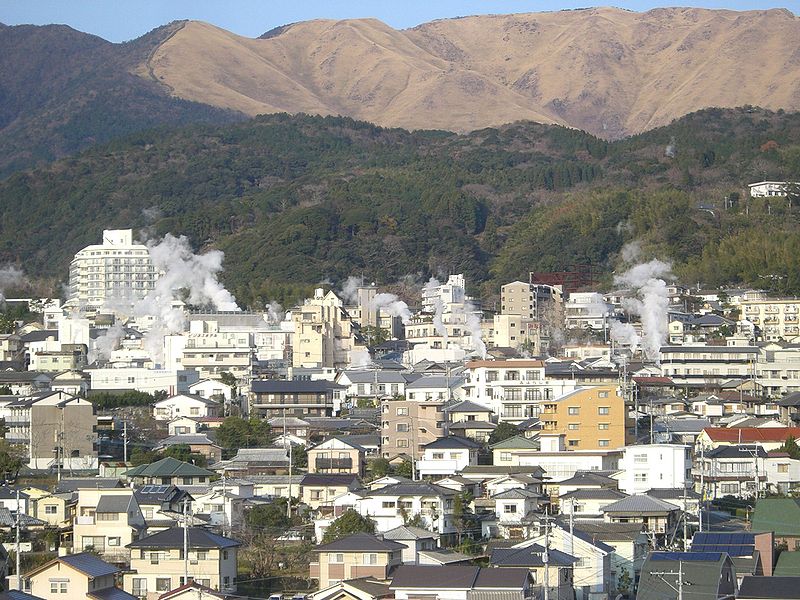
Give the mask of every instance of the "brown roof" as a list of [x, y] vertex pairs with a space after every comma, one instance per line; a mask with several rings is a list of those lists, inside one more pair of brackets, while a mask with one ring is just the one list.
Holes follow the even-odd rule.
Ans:
[[492, 361], [486, 360], [481, 360], [479, 361], [471, 361], [466, 364], [466, 368], [494, 367], [499, 368], [515, 368], [513, 367], [529, 368], [544, 367], [544, 362], [540, 360], [496, 360]]

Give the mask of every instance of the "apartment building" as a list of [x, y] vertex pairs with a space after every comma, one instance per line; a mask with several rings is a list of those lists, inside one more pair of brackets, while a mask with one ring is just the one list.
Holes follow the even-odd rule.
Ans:
[[507, 315], [518, 315], [536, 321], [541, 319], [545, 310], [553, 303], [563, 303], [563, 294], [560, 286], [554, 286], [543, 284], [535, 284], [517, 281], [501, 286], [501, 301], [500, 314]]
[[[131, 554], [130, 571], [124, 574], [123, 585], [125, 591], [140, 598], [155, 599], [167, 592], [187, 583], [184, 579], [185, 560], [183, 555], [184, 531], [182, 527], [174, 527], [137, 540], [128, 545]], [[216, 591], [235, 594], [239, 542], [197, 527], [189, 527], [187, 532], [189, 552], [188, 557], [188, 575], [192, 581]]]
[[750, 322], [760, 330], [762, 339], [766, 341], [776, 341], [780, 339], [791, 341], [800, 336], [800, 299], [791, 299], [769, 298], [765, 299], [743, 299], [740, 304], [741, 318]]
[[634, 424], [628, 413], [628, 408], [619, 388], [615, 385], [605, 385], [578, 388], [555, 399], [543, 402], [539, 417], [542, 423], [542, 434], [564, 434], [567, 450], [602, 450], [622, 447], [633, 442]]
[[539, 360], [510, 359], [512, 360], [476, 361], [468, 362], [464, 373], [466, 380], [463, 386], [464, 398], [491, 408], [500, 421], [506, 421], [517, 424], [530, 418], [539, 416], [543, 402], [551, 400], [577, 388], [581, 384], [574, 378], [555, 378], [547, 376], [544, 362]]
[[684, 489], [692, 484], [692, 451], [690, 446], [686, 445], [662, 444], [644, 444], [625, 447], [619, 463], [619, 469], [621, 474], [619, 478], [619, 489], [628, 494], [640, 494], [652, 489]]
[[442, 396], [429, 397], [419, 392], [420, 396], [413, 399], [400, 397], [384, 397], [381, 403], [381, 453], [384, 458], [390, 458], [399, 454], [406, 454], [417, 460], [422, 457], [425, 446], [437, 439], [446, 435], [446, 416], [443, 409], [449, 400]]
[[755, 366], [759, 351], [759, 347], [734, 345], [722, 346], [695, 345], [691, 346], [665, 346], [660, 349], [662, 375], [672, 379], [675, 385], [686, 388], [709, 388], [718, 387], [724, 382], [732, 380], [743, 381], [755, 376]]
[[152, 262], [148, 248], [141, 244], [134, 244], [132, 230], [104, 230], [101, 244], [88, 246], [76, 254], [70, 265], [68, 298], [65, 307], [70, 308], [86, 307], [99, 308], [108, 301], [133, 303], [142, 299], [154, 288], [158, 275]]
[[302, 305], [292, 309], [291, 316], [294, 327], [292, 338], [292, 365], [296, 367], [345, 369], [351, 363], [350, 356], [354, 350], [365, 350], [362, 340], [356, 338], [356, 333], [351, 317], [344, 308], [343, 301], [331, 290], [327, 294], [319, 287], [311, 299], [307, 299]]
[[25, 447], [28, 467], [34, 469], [62, 468], [80, 470], [97, 468], [97, 454], [95, 446], [97, 421], [93, 405], [89, 401], [60, 391], [56, 392], [43, 392], [35, 395], [21, 397], [5, 404], [0, 410], [0, 417], [4, 418], [7, 429], [5, 439], [11, 443]]
[[712, 499], [729, 495], [742, 498], [754, 497], [766, 487], [767, 473], [766, 465], [767, 453], [760, 445], [737, 445], [733, 446], [720, 446], [695, 457], [695, 465], [692, 471], [694, 478], [696, 491], [707, 494], [708, 498]]
[[614, 313], [613, 305], [605, 301], [602, 295], [595, 292], [571, 292], [564, 304], [565, 325], [569, 329], [575, 329], [599, 331], [603, 331], [608, 327], [609, 319]]
[[339, 412], [346, 387], [327, 380], [255, 380], [251, 384], [250, 415], [269, 419], [282, 416], [301, 417], [311, 416], [318, 417], [331, 417]]

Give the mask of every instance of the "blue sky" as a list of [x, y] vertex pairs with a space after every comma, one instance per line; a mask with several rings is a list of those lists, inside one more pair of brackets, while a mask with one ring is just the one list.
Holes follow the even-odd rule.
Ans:
[[[110, 0], [0, 0], [0, 22], [10, 25], [27, 23], [38, 24], [66, 24], [76, 29], [98, 35], [110, 41], [119, 42], [135, 38], [158, 26], [177, 19], [203, 20], [245, 36], [254, 37], [279, 25], [316, 18], [338, 18], [376, 17], [396, 28], [405, 28], [438, 18], [494, 13], [531, 12], [585, 7], [593, 4], [572, 0], [561, 0], [557, 2], [506, 0], [402, 0], [384, 1], [344, 0], [139, 0], [124, 2]], [[720, 0], [661, 2], [638, 0], [618, 2], [612, 5], [639, 11], [661, 6], [681, 5], [742, 10], [773, 8], [787, 8], [796, 14], [800, 13], [800, 0]]]

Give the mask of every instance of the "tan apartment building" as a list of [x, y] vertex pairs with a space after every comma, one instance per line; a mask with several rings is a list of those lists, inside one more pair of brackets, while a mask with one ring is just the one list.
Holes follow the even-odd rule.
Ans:
[[539, 417], [542, 423], [542, 434], [564, 434], [566, 450], [600, 450], [618, 448], [633, 442], [634, 422], [628, 415], [628, 409], [617, 385], [606, 384], [592, 387], [581, 387], [555, 399], [544, 402]]
[[444, 407], [448, 400], [443, 397], [427, 398], [423, 396], [421, 398], [412, 400], [401, 397], [394, 398], [386, 397], [381, 401], [381, 453], [384, 458], [389, 458], [399, 454], [407, 454], [417, 460], [421, 459], [426, 444], [446, 435], [446, 417]]
[[318, 580], [320, 590], [342, 581], [368, 577], [382, 581], [389, 580], [389, 571], [402, 563], [402, 553], [407, 547], [399, 542], [381, 539], [366, 533], [357, 533], [314, 548], [318, 560], [310, 563], [310, 578]]
[[331, 438], [308, 450], [308, 473], [337, 474], [335, 473], [354, 474], [360, 477], [364, 475], [366, 450], [358, 444], [348, 441], [346, 436]]
[[800, 299], [773, 299], [764, 299], [742, 300], [740, 304], [741, 308], [741, 318], [751, 322], [760, 329], [764, 340], [769, 341], [775, 341], [781, 338], [787, 341], [794, 341], [794, 338], [800, 337]]
[[[172, 527], [128, 544], [131, 554], [131, 571], [124, 574], [124, 590], [140, 598], [155, 600], [165, 593], [187, 583], [184, 579], [185, 562], [183, 557], [184, 531], [182, 527]], [[216, 591], [235, 594], [239, 542], [197, 527], [189, 527], [188, 532], [188, 573], [190, 580]]]

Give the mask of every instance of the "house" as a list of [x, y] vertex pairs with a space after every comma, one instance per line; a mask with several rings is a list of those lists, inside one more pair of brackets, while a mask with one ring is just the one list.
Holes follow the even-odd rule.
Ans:
[[5, 508], [14, 512], [18, 511], [28, 515], [31, 511], [30, 498], [29, 494], [15, 488], [2, 485], [0, 488], [0, 508]]
[[559, 495], [558, 499], [560, 513], [566, 515], [573, 514], [575, 519], [584, 520], [603, 520], [603, 509], [607, 506], [627, 497], [628, 495], [615, 489], [602, 488], [593, 488], [579, 489]]
[[788, 453], [774, 451], [768, 453], [764, 465], [766, 472], [766, 484], [769, 492], [781, 494], [789, 494], [795, 491], [800, 485], [800, 460], [791, 458]]
[[423, 596], [454, 600], [480, 600], [496, 597], [489, 593], [494, 592], [497, 596], [510, 600], [525, 600], [534, 597], [534, 588], [529, 570], [525, 568], [506, 568], [500, 569], [458, 565], [437, 566], [401, 565], [395, 571], [389, 588], [394, 592], [396, 600], [413, 600]]
[[420, 552], [437, 549], [439, 536], [425, 529], [409, 525], [401, 525], [390, 530], [383, 532], [382, 536], [384, 540], [389, 540], [397, 542], [404, 546], [401, 557], [403, 564], [420, 564]]
[[733, 598], [737, 591], [735, 567], [727, 553], [651, 552], [644, 564], [641, 571], [636, 600], [658, 600], [675, 597], [679, 579], [683, 584], [681, 594], [684, 600], [720, 600]]
[[450, 434], [468, 438], [484, 444], [488, 443], [490, 437], [492, 433], [497, 427], [495, 423], [487, 421], [459, 421], [448, 425], [448, 430]]
[[402, 563], [402, 552], [407, 547], [395, 541], [382, 539], [366, 533], [358, 533], [315, 547], [313, 551], [317, 554], [317, 561], [310, 562], [310, 578], [319, 580], [320, 590], [340, 581], [367, 577], [381, 581], [387, 580], [392, 569]]
[[309, 473], [323, 473], [327, 474], [338, 473], [347, 473], [354, 474], [360, 477], [364, 476], [366, 451], [363, 447], [352, 441], [345, 436], [331, 438], [308, 450], [308, 467]]
[[406, 394], [406, 386], [409, 380], [406, 374], [395, 370], [361, 370], [349, 369], [339, 373], [335, 381], [346, 388], [345, 394], [355, 406], [357, 399], [369, 399], [375, 401], [376, 405], [383, 396], [402, 396]]
[[220, 404], [215, 400], [198, 395], [192, 394], [184, 393], [171, 396], [165, 399], [156, 402], [153, 406], [153, 415], [156, 420], [163, 421], [168, 421], [180, 416], [199, 417], [218, 417]]
[[211, 477], [215, 476], [214, 472], [171, 457], [167, 457], [153, 463], [138, 466], [125, 472], [125, 477], [139, 484], [155, 484], [185, 486], [205, 484], [209, 482]]
[[594, 542], [600, 542], [612, 548], [610, 582], [612, 594], [630, 594], [639, 578], [642, 565], [646, 559], [650, 545], [650, 540], [642, 524], [634, 523], [613, 523], [580, 521], [575, 523], [575, 529], [580, 537], [584, 537]]
[[[186, 583], [183, 578], [185, 563], [183, 555], [184, 541], [184, 528], [173, 527], [135, 541], [128, 545], [131, 554], [130, 571], [124, 574], [124, 590], [138, 597], [156, 597]], [[235, 593], [239, 542], [196, 527], [188, 527], [186, 531], [189, 551], [189, 575], [192, 580], [211, 589], [228, 593]]]
[[620, 490], [628, 494], [639, 494], [654, 488], [683, 488], [690, 487], [692, 483], [692, 449], [687, 445], [659, 444], [642, 444], [624, 448], [619, 464], [620, 475], [618, 479]]
[[571, 600], [575, 599], [573, 568], [578, 559], [557, 549], [550, 549], [547, 554], [547, 569], [545, 569], [544, 546], [537, 544], [532, 544], [524, 547], [496, 548], [491, 550], [489, 563], [493, 566], [500, 569], [515, 568], [525, 568], [530, 571], [535, 596], [539, 598], [544, 596], [544, 586], [548, 587], [548, 597], [553, 600]]
[[198, 396], [220, 402], [229, 401], [233, 399], [235, 386], [228, 385], [217, 379], [205, 378], [190, 384], [188, 390], [189, 395]]
[[486, 423], [490, 423], [493, 412], [490, 408], [481, 404], [468, 400], [464, 400], [449, 405], [445, 407], [445, 413], [450, 426], [457, 423], [476, 423], [481, 422]]
[[[756, 445], [722, 445], [695, 456], [696, 467], [692, 470], [697, 490], [713, 498], [729, 495], [741, 498], [754, 497], [765, 488], [767, 476], [765, 464], [767, 454], [763, 447]], [[699, 489], [702, 478], [706, 492]]]
[[290, 466], [289, 456], [287, 448], [240, 448], [235, 456], [230, 459], [217, 462], [212, 467], [217, 472], [236, 477], [247, 477], [255, 475], [279, 475], [288, 474]]
[[438, 477], [458, 474], [467, 466], [476, 465], [478, 461], [478, 454], [481, 444], [471, 439], [454, 436], [440, 438], [424, 445], [422, 459], [416, 462], [416, 468], [420, 477]]
[[353, 502], [353, 508], [363, 516], [374, 520], [377, 532], [385, 532], [404, 524], [409, 519], [419, 514], [425, 528], [441, 536], [455, 536], [457, 529], [454, 514], [456, 491], [427, 482], [412, 482], [410, 483], [400, 483], [361, 493]]
[[494, 465], [510, 465], [519, 464], [518, 457], [518, 450], [537, 452], [540, 450], [540, 443], [534, 439], [520, 435], [516, 435], [491, 445], [489, 445], [492, 452], [493, 462]]
[[203, 456], [207, 459], [209, 464], [213, 464], [219, 461], [222, 455], [222, 447], [213, 442], [206, 434], [195, 434], [187, 433], [170, 436], [161, 441], [158, 445], [154, 447], [154, 450], [161, 451], [172, 446], [181, 445], [186, 445], [193, 454], [198, 454]]
[[385, 600], [393, 599], [394, 595], [389, 588], [389, 584], [368, 578], [357, 579], [335, 583], [330, 586], [310, 595], [311, 600]]
[[574, 530], [571, 535], [567, 527], [555, 523], [550, 528], [548, 537], [543, 532], [543, 526], [538, 535], [515, 544], [512, 548], [524, 548], [536, 545], [543, 547], [547, 542], [550, 549], [555, 549], [574, 558], [573, 567], [574, 586], [577, 600], [597, 600], [607, 597], [611, 590], [611, 555], [613, 551], [612, 547], [583, 534], [578, 530]]
[[193, 498], [190, 494], [174, 485], [152, 484], [147, 484], [134, 489], [134, 496], [144, 517], [148, 533], [153, 533], [157, 530], [175, 526], [183, 507], [184, 502], [192, 502]]
[[538, 523], [533, 514], [539, 509], [539, 504], [545, 499], [537, 492], [524, 488], [512, 488], [496, 494], [491, 498], [495, 501], [495, 511], [497, 519], [498, 536], [509, 539], [523, 539], [531, 536]]
[[649, 533], [662, 537], [672, 533], [678, 522], [679, 510], [674, 504], [642, 494], [626, 497], [606, 506], [602, 510], [605, 522], [642, 523]]
[[25, 591], [45, 600], [52, 600], [68, 598], [85, 598], [93, 600], [135, 600], [137, 598], [115, 587], [115, 576], [120, 572], [119, 568], [102, 560], [91, 553], [79, 553], [59, 557], [40, 566], [25, 574], [23, 586]]
[[300, 484], [302, 502], [314, 510], [324, 507], [332, 508], [332, 503], [335, 498], [346, 493], [357, 489], [361, 486], [358, 476], [353, 474], [329, 474], [309, 473], [302, 477]]
[[128, 488], [116, 488], [108, 489], [87, 487], [78, 490], [74, 512], [72, 541], [74, 553], [93, 550], [109, 561], [118, 564], [125, 563], [130, 556], [125, 546], [140, 537], [145, 531], [146, 523], [132, 489]]
[[793, 576], [783, 577], [775, 577], [747, 575], [743, 579], [740, 585], [737, 599], [744, 600], [783, 600], [796, 599], [800, 598], [800, 577]]
[[168, 422], [168, 432], [169, 436], [180, 435], [200, 433], [201, 425], [197, 419], [186, 416], [178, 416]]
[[194, 581], [191, 581], [159, 596], [157, 600], [233, 600], [236, 596], [221, 593]]
[[65, 528], [71, 526], [71, 521], [68, 519], [67, 506], [72, 501], [72, 493], [53, 493], [45, 492], [35, 498], [32, 503], [33, 507], [31, 513], [35, 517], [45, 522], [50, 526], [54, 527]]

